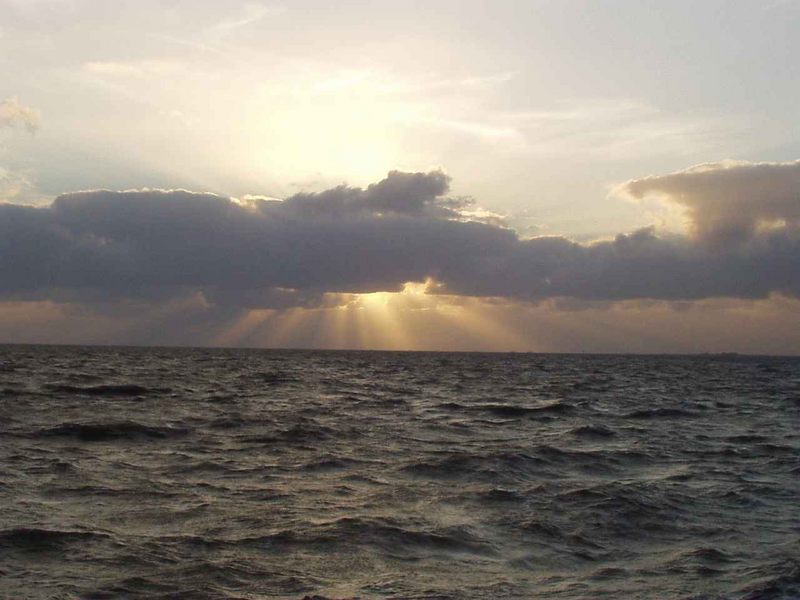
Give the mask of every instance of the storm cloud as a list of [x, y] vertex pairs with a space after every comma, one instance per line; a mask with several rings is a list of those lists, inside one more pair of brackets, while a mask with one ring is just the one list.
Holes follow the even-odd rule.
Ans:
[[429, 293], [508, 298], [529, 301], [566, 297], [585, 300], [763, 298], [775, 293], [800, 297], [800, 162], [776, 164], [722, 163], [625, 183], [624, 190], [635, 198], [656, 194], [687, 209], [692, 227], [690, 235], [666, 235], [647, 228], [591, 244], [580, 244], [561, 236], [524, 238], [497, 223], [469, 221], [466, 200], [448, 197], [449, 179], [444, 173], [391, 173], [383, 180], [364, 189], [341, 186], [319, 193], [302, 193], [283, 200], [249, 198], [242, 200], [181, 190], [91, 191], [60, 195], [49, 207], [0, 204], [0, 296], [6, 299], [92, 302], [119, 299], [165, 299], [198, 292], [211, 304], [243, 308], [260, 308], [316, 305], [327, 292], [356, 293], [400, 290], [405, 282], [430, 280]]

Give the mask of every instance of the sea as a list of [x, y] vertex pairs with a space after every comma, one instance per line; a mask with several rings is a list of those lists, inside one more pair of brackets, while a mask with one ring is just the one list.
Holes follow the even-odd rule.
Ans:
[[783, 600], [800, 597], [800, 359], [729, 355], [641, 356], [19, 346], [0, 346], [0, 597], [12, 599], [168, 598], [173, 599], [431, 599], [582, 598]]

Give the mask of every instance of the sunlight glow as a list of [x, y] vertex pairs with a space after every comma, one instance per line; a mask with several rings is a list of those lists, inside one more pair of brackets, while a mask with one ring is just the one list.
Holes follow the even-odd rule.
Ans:
[[313, 165], [318, 174], [324, 177], [346, 177], [349, 182], [369, 181], [395, 167], [401, 160], [398, 144], [400, 123], [416, 111], [414, 107], [401, 103], [386, 93], [386, 85], [368, 72], [349, 70], [327, 74], [316, 68], [308, 72], [295, 73], [278, 83], [263, 86], [246, 107], [245, 118], [249, 138], [245, 145], [252, 150], [241, 158], [251, 163], [253, 168], [300, 178], [308, 176], [307, 164]]
[[406, 282], [400, 292], [379, 292], [355, 294], [327, 294], [320, 306], [312, 308], [292, 308], [281, 310], [252, 310], [241, 315], [216, 337], [215, 342], [224, 345], [251, 345], [273, 347], [303, 347], [357, 349], [418, 350], [458, 348], [467, 343], [472, 347], [495, 350], [531, 350], [531, 340], [516, 332], [498, 317], [502, 312], [486, 300], [453, 297], [435, 293], [436, 283], [430, 279], [424, 282]]

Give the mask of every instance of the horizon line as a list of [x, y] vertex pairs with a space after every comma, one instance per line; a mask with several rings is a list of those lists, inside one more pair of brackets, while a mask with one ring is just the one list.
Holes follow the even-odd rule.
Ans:
[[302, 347], [233, 346], [195, 345], [86, 343], [38, 342], [8, 342], [0, 341], [0, 347], [42, 347], [75, 348], [155, 350], [215, 350], [284, 352], [358, 352], [424, 354], [502, 354], [572, 356], [624, 356], [647, 357], [700, 357], [749, 358], [779, 358], [800, 359], [800, 352], [793, 354], [752, 353], [735, 351], [659, 352], [645, 352], [627, 351], [617, 352], [589, 351], [585, 352], [571, 351], [500, 350], [393, 349], [387, 348], [326, 348]]

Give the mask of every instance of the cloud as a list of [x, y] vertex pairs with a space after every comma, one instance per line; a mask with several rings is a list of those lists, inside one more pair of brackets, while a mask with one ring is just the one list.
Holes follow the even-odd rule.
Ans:
[[282, 13], [285, 9], [281, 7], [273, 7], [267, 6], [257, 3], [249, 2], [242, 5], [242, 15], [224, 20], [205, 30], [205, 35], [215, 38], [224, 38], [241, 28], [257, 22], [268, 16], [274, 16]]
[[638, 200], [651, 196], [660, 197], [687, 210], [692, 226], [692, 232], [697, 239], [713, 243], [730, 244], [747, 242], [765, 228], [796, 229], [800, 223], [800, 161], [781, 163], [754, 163], [730, 161], [698, 165], [679, 172], [628, 181], [620, 188], [623, 193]]
[[22, 105], [15, 96], [0, 102], [0, 128], [19, 126], [23, 126], [30, 132], [34, 132], [38, 129], [40, 122], [40, 115], [38, 111], [29, 107]]
[[[536, 156], [556, 156], [564, 160], [591, 157], [607, 160], [627, 159], [643, 155], [666, 154], [685, 156], [716, 151], [728, 140], [743, 133], [732, 118], [681, 115], [639, 102], [617, 98], [611, 99], [596, 98], [567, 102], [535, 109], [493, 113], [489, 122], [463, 125], [460, 130], [488, 137], [501, 137], [507, 141], [514, 139], [520, 142], [518, 148]], [[450, 123], [453, 128], [460, 123], [443, 120], [442, 125]]]
[[[625, 188], [634, 198], [658, 190], [674, 202], [687, 203], [696, 233], [690, 236], [660, 235], [652, 227], [586, 245], [557, 236], [522, 239], [517, 233], [492, 221], [465, 220], [466, 202], [448, 197], [449, 178], [441, 172], [419, 173], [391, 172], [384, 180], [364, 188], [341, 186], [322, 192], [297, 194], [283, 201], [254, 197], [241, 200], [181, 190], [89, 191], [60, 195], [50, 206], [38, 208], [12, 204], [0, 205], [0, 298], [22, 300], [96, 303], [142, 299], [161, 301], [199, 294], [211, 305], [235, 308], [279, 308], [318, 305], [327, 294], [401, 290], [405, 282], [431, 280], [430, 293], [505, 298], [534, 302], [550, 298], [613, 301], [638, 299], [689, 300], [720, 297], [765, 298], [775, 293], [800, 298], [800, 229], [797, 222], [797, 199], [788, 194], [798, 163], [756, 165], [738, 163], [694, 168], [682, 173], [627, 182]], [[718, 236], [713, 225], [744, 215], [756, 224], [767, 218], [770, 227], [750, 227], [746, 236]], [[734, 195], [732, 207], [725, 204], [726, 190]]]
[[24, 174], [17, 171], [13, 171], [0, 166], [0, 202], [14, 200], [18, 202], [31, 203], [35, 202], [40, 199], [38, 194], [35, 191], [35, 187], [28, 177]]
[[267, 211], [274, 210], [281, 214], [292, 214], [311, 218], [322, 216], [343, 218], [358, 215], [382, 215], [386, 214], [437, 217], [456, 217], [459, 213], [457, 209], [462, 207], [464, 202], [442, 197], [448, 192], [450, 178], [439, 170], [428, 173], [406, 173], [392, 170], [380, 183], [370, 185], [364, 190], [342, 186], [321, 193], [299, 194], [292, 197], [286, 202], [263, 203], [262, 208]]
[[[38, 199], [27, 172], [0, 164], [0, 202], [11, 199], [19, 201]], [[15, 96], [0, 102], [0, 130], [20, 126], [25, 128], [30, 133], [35, 133], [40, 123], [40, 113], [36, 110], [21, 104]], [[0, 153], [4, 154], [6, 149], [4, 139], [0, 136]]]

